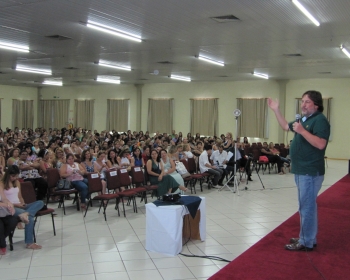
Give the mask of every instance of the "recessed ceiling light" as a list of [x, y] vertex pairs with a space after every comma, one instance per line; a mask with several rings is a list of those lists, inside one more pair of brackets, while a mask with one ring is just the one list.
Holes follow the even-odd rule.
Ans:
[[197, 58], [204, 61], [217, 65], [221, 66], [225, 66], [224, 62], [215, 60], [207, 57], [206, 56], [198, 55], [199, 56], [194, 56]]
[[54, 79], [50, 80], [46, 80], [43, 82], [42, 83], [42, 84], [47, 85], [62, 86], [63, 86], [63, 83], [61, 79]]
[[50, 70], [39, 69], [26, 67], [24, 66], [17, 66], [16, 69], [16, 71], [20, 71], [33, 73], [47, 75], [52, 75], [52, 71]]
[[340, 48], [345, 55], [349, 58], [350, 58], [350, 54], [348, 50], [342, 45], [341, 44]]
[[87, 27], [104, 32], [117, 36], [121, 37], [138, 42], [142, 42], [142, 40], [140, 36], [123, 31], [100, 23], [89, 20], [88, 21], [86, 25]]
[[265, 74], [254, 72], [253, 75], [258, 77], [261, 78], [265, 79], [269, 79], [269, 76]]
[[297, 0], [292, 0], [293, 4], [295, 4], [302, 13], [304, 13], [304, 15], [310, 19], [316, 26], [320, 26], [320, 24], [308, 10]]
[[112, 68], [119, 69], [127, 71], [131, 71], [132, 70], [131, 67], [126, 66], [122, 65], [113, 64], [109, 62], [105, 61], [100, 61], [99, 60], [98, 65]]
[[180, 80], [184, 81], [191, 82], [191, 78], [182, 76], [174, 75], [172, 75], [168, 76], [172, 79]]
[[120, 84], [120, 77], [114, 76], [107, 76], [99, 75], [101, 76], [97, 76], [96, 81], [98, 82], [111, 83], [116, 84]]
[[7, 49], [7, 50], [11, 50], [19, 52], [24, 52], [28, 53], [29, 52], [29, 48], [30, 47], [26, 46], [19, 45], [6, 43], [4, 42], [0, 42], [0, 48]]

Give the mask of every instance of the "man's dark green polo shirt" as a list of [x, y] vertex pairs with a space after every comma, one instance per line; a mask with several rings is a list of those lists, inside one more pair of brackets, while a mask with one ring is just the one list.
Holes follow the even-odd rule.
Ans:
[[[290, 153], [292, 164], [292, 173], [299, 175], [309, 175], [313, 176], [320, 175], [324, 175], [325, 171], [325, 166], [324, 161], [325, 151], [327, 146], [321, 150], [311, 145], [304, 137], [297, 133], [295, 133], [290, 149]], [[330, 133], [330, 125], [328, 121], [325, 116], [321, 113], [317, 111], [312, 115], [304, 121], [300, 120], [304, 128], [312, 134], [327, 140], [327, 145]], [[292, 125], [295, 121], [289, 123], [289, 127], [292, 132], [294, 127]]]

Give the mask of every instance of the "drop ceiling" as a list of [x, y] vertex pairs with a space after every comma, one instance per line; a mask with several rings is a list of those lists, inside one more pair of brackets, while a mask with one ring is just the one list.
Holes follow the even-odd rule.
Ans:
[[[0, 5], [0, 42], [5, 42], [28, 46], [31, 52], [25, 53], [0, 49], [0, 84], [28, 86], [48, 86], [40, 84], [47, 78], [62, 79], [64, 85], [97, 85], [96, 79], [98, 75], [120, 77], [121, 84], [129, 84], [183, 82], [169, 79], [170, 75], [190, 77], [193, 82], [218, 82], [248, 80], [259, 80], [250, 73], [257, 72], [269, 75], [270, 79], [341, 78], [350, 78], [350, 59], [345, 56], [338, 47], [342, 44], [350, 50], [350, 4], [348, 0], [299, 0], [320, 22], [319, 28], [302, 14], [290, 0], [119, 0], [1, 0]], [[88, 20], [99, 22], [130, 33], [138, 34], [142, 39], [141, 44], [88, 28], [85, 24]], [[15, 71], [17, 65], [52, 70], [51, 76]], [[131, 67], [133, 71], [126, 71], [99, 66], [96, 62], [100, 60]], [[219, 66], [196, 59], [197, 55], [203, 55], [226, 63], [224, 67]], [[212, 20], [219, 16], [235, 16], [237, 20]]]

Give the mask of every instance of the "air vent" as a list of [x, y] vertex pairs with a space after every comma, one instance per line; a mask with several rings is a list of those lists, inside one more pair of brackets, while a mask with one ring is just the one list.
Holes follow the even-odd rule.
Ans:
[[168, 65], [173, 64], [175, 63], [168, 61], [167, 61], [161, 61], [156, 63], [163, 64], [170, 64]]
[[228, 78], [230, 76], [225, 75], [221, 75], [217, 77], [224, 78]]
[[142, 79], [138, 79], [144, 81], [149, 80], [145, 78], [140, 78]]
[[331, 72], [327, 71], [323, 71], [325, 72], [318, 72], [318, 74], [331, 74]]
[[211, 17], [211, 19], [219, 23], [223, 23], [232, 22], [240, 21], [240, 19], [233, 15], [227, 15], [223, 16]]
[[295, 54], [283, 54], [284, 57], [301, 57], [302, 55], [298, 53], [293, 53]]
[[61, 41], [66, 40], [71, 40], [72, 38], [60, 35], [47, 35], [49, 36], [44, 36], [47, 38]]
[[78, 68], [74, 67], [67, 67], [64, 69], [71, 70], [78, 70]]

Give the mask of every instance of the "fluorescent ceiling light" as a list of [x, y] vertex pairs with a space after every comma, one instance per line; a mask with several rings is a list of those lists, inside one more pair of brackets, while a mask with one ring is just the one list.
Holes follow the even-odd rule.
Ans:
[[185, 77], [184, 76], [170, 75], [170, 76], [171, 79], [175, 79], [185, 81], [191, 82], [191, 78]]
[[349, 58], [350, 58], [350, 54], [346, 48], [342, 45], [341, 44], [340, 48], [345, 55]]
[[224, 62], [215, 60], [212, 59], [201, 55], [198, 55], [197, 58], [204, 61], [215, 64], [221, 66], [225, 66]]
[[316, 26], [320, 26], [320, 24], [311, 14], [298, 0], [292, 0], [292, 1], [306, 17], [308, 17]]
[[91, 28], [117, 36], [121, 37], [138, 42], [142, 42], [142, 38], [140, 36], [123, 31], [109, 26], [92, 21], [88, 20], [86, 26]]
[[261, 78], [268, 79], [269, 79], [269, 76], [265, 74], [254, 72], [253, 75]]
[[29, 47], [25, 46], [18, 45], [12, 44], [1, 42], [0, 43], [0, 48], [16, 51], [20, 52], [24, 52], [28, 53], [29, 51]]
[[46, 80], [41, 84], [47, 85], [62, 86], [63, 86], [63, 84], [62, 80]]
[[47, 75], [52, 75], [52, 71], [51, 70], [47, 70], [31, 68], [26, 67], [22, 66], [17, 66], [16, 69], [16, 71], [20, 71], [33, 73]]
[[111, 64], [107, 62], [99, 62], [98, 65], [112, 68], [119, 69], [127, 71], [131, 71], [132, 70], [131, 67], [124, 66], [120, 65], [117, 65]]
[[97, 76], [97, 77], [96, 81], [99, 82], [111, 83], [116, 84], [120, 84], [120, 79], [119, 77], [107, 76]]

